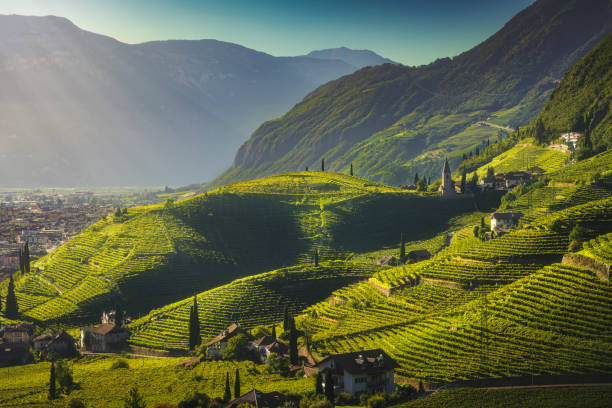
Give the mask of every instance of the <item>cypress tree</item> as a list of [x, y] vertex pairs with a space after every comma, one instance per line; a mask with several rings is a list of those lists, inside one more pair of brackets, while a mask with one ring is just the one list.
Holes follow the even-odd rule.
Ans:
[[325, 170], [325, 162], [323, 158], [321, 161], [321, 171], [324, 172]]
[[334, 390], [333, 379], [331, 371], [327, 371], [326, 374], [324, 391], [326, 397], [329, 402], [333, 404], [334, 402]]
[[419, 178], [418, 172], [416, 173], [415, 174], [413, 182], [414, 185], [418, 185], [417, 184], [420, 179]]
[[229, 402], [231, 399], [231, 393], [229, 377], [229, 373], [226, 373], [226, 379], [224, 395], [223, 399], [225, 402]]
[[315, 267], [318, 267], [319, 265], [319, 258], [318, 249], [315, 249], [314, 256], [314, 261]]
[[195, 348], [194, 326], [194, 310], [192, 305], [190, 308], [190, 310], [188, 328], [189, 349], [192, 350]]
[[121, 308], [119, 305], [116, 305], [115, 308], [115, 315], [114, 320], [116, 325], [121, 326], [123, 323], [124, 318], [122, 309]]
[[323, 394], [323, 388], [322, 379], [323, 373], [317, 373], [315, 391], [317, 395]]
[[465, 193], [467, 178], [465, 177], [467, 177], [465, 168], [464, 168], [462, 173], [461, 184], [461, 193]]
[[350, 167], [350, 174], [351, 176], [355, 175], [353, 173], [353, 165], [351, 162]]
[[54, 361], [51, 362], [50, 373], [49, 388], [48, 399], [51, 400], [56, 398], [56, 378]]
[[197, 296], [194, 296], [193, 301], [194, 299], [193, 310], [193, 325], [194, 341], [194, 345], [197, 346], [201, 345], [201, 336], [200, 329], [199, 314], [197, 300]]
[[295, 322], [293, 318], [290, 319], [291, 324], [289, 342], [289, 355], [290, 363], [294, 366], [298, 364], [298, 360], [297, 339], [297, 332], [295, 326]]
[[235, 398], [238, 398], [241, 394], [240, 387], [240, 383], [239, 370], [240, 369], [236, 368], [235, 380], [234, 387], [234, 394]]
[[285, 305], [284, 313], [283, 330], [286, 331], [290, 329], [289, 324], [289, 313], [288, 304]]
[[24, 271], [25, 273], [29, 273], [30, 271], [30, 262], [29, 245], [27, 241], [26, 242], [24, 248]]
[[480, 225], [483, 230], [485, 228], [485, 224], [484, 217], [481, 217], [481, 225]]
[[9, 281], [6, 299], [5, 315], [8, 317], [16, 317], [18, 310], [17, 297], [16, 299], [15, 292], [13, 276], [11, 274]]
[[24, 268], [24, 253], [23, 246], [20, 245], [19, 248], [19, 272], [20, 270], [23, 274]]
[[401, 236], [400, 247], [400, 261], [403, 263], [406, 257], [405, 242], [404, 234], [402, 232]]
[[278, 338], [277, 337], [276, 332], [276, 327], [274, 324], [272, 327], [272, 334], [271, 334], [274, 339]]

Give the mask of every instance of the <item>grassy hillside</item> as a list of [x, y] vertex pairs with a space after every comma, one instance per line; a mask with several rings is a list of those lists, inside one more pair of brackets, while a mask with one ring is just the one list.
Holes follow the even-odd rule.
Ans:
[[[587, 172], [610, 166], [609, 152], [589, 159], [590, 166], [578, 163], [550, 173], [551, 185], [542, 182], [520, 188], [503, 198], [503, 209], [523, 211], [526, 215], [519, 228], [505, 236], [482, 242], [473, 236], [469, 225], [455, 232], [449, 245], [430, 260], [377, 272], [370, 279], [335, 291], [332, 295], [336, 302], [320, 302], [308, 308], [298, 320], [299, 324], [313, 329], [317, 350], [321, 352], [340, 352], [364, 348], [382, 347], [400, 362], [400, 374], [410, 378], [433, 382], [451, 381], [461, 379], [539, 374], [588, 373], [612, 372], [612, 333], [607, 322], [611, 310], [612, 288], [609, 282], [600, 280], [591, 270], [559, 263], [568, 250], [569, 236], [574, 224], [587, 228], [592, 239], [585, 242], [582, 253], [602, 261], [610, 259], [609, 234], [612, 229], [612, 190], [605, 179], [597, 184], [585, 184], [591, 177]], [[554, 185], [570, 176], [583, 183]]]
[[490, 38], [472, 49], [453, 58], [440, 59], [426, 66], [408, 67], [387, 64], [382, 66], [366, 68], [320, 87], [280, 118], [262, 124], [239, 150], [231, 168], [211, 184], [218, 185], [237, 180], [259, 177], [279, 172], [318, 166], [322, 157], [327, 160], [329, 169], [345, 172], [352, 162], [357, 174], [390, 184], [406, 184], [416, 173], [437, 176], [445, 156], [449, 157], [452, 167], [456, 167], [462, 155], [490, 139], [496, 138], [500, 130], [492, 126], [478, 126], [478, 122], [516, 126], [527, 124], [539, 111], [562, 75], [612, 30], [612, 9], [608, 1], [598, 0], [557, 2], [552, 0], [539, 0], [521, 12]]
[[567, 73], [559, 85], [554, 91], [538, 117], [550, 133], [552, 138], [558, 138], [560, 133], [568, 130], [585, 131], [590, 134], [592, 147], [586, 146], [586, 150], [591, 150], [596, 153], [601, 152], [612, 145], [612, 111], [610, 107], [612, 102], [612, 35], [608, 35], [601, 43], [590, 52]]
[[[212, 338], [232, 323], [240, 323], [243, 328], [250, 329], [258, 325], [270, 325], [282, 321], [285, 308], [293, 315], [298, 313], [306, 307], [324, 299], [334, 290], [358, 280], [366, 279], [383, 267], [370, 264], [356, 264], [338, 261], [322, 263], [318, 268], [311, 264], [281, 269], [275, 271], [240, 279], [197, 295], [198, 307], [202, 339]], [[193, 304], [192, 297], [153, 311], [129, 325], [133, 334], [129, 342], [139, 346], [170, 350], [188, 350], [188, 325], [190, 309]]]
[[[232, 281], [238, 278], [297, 264], [310, 264], [316, 249], [322, 261], [349, 258], [357, 253], [376, 251], [391, 245], [399, 245], [400, 233], [406, 233], [406, 239], [428, 239], [446, 230], [450, 218], [474, 211], [473, 199], [452, 203], [436, 199], [433, 195], [412, 193], [346, 175], [318, 172], [301, 172], [281, 175], [249, 182], [236, 183], [202, 195], [162, 205], [129, 209], [128, 213], [119, 217], [110, 216], [100, 221], [52, 253], [36, 261], [27, 277], [18, 275], [16, 280], [17, 296], [22, 318], [48, 324], [61, 321], [77, 323], [97, 320], [102, 310], [121, 305], [133, 316]], [[496, 206], [498, 196], [480, 198], [477, 203], [483, 208]], [[0, 285], [0, 295], [6, 296], [6, 282]]]
[[538, 408], [603, 408], [607, 407], [612, 396], [612, 386], [586, 386], [584, 387], [556, 387], [527, 389], [523, 388], [513, 389], [467, 389], [469, 388], [447, 390], [433, 395], [400, 405], [403, 408], [435, 408], [439, 407], [452, 408]]

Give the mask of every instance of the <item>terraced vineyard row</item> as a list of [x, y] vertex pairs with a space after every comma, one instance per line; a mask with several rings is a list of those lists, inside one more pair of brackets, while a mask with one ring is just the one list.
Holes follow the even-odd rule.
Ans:
[[[350, 336], [321, 339], [320, 346], [322, 350], [337, 352], [366, 347], [381, 347], [394, 356], [402, 365], [400, 372], [409, 377], [432, 381], [452, 380], [488, 376], [505, 376], [534, 374], [585, 373], [611, 372], [612, 368], [612, 340], [609, 322], [612, 311], [612, 286], [596, 278], [587, 270], [557, 264], [488, 294], [485, 301], [482, 296], [446, 314], [402, 326]], [[487, 320], [482, 318], [486, 306]]]
[[606, 263], [612, 263], [612, 233], [604, 235], [601, 235], [596, 238], [584, 243], [584, 249], [586, 254]]
[[[202, 338], [206, 339], [214, 336], [232, 323], [239, 322], [243, 327], [251, 328], [257, 325], [277, 323], [282, 320], [285, 307], [293, 314], [297, 314], [306, 307], [329, 296], [330, 291], [356, 281], [366, 279], [382, 267], [369, 264], [358, 264], [337, 261], [322, 264], [318, 267], [311, 265], [304, 265], [282, 269], [238, 280], [197, 295]], [[134, 334], [130, 339], [133, 344], [160, 349], [183, 350], [188, 349], [188, 329], [189, 311], [193, 301], [189, 298], [153, 311], [148, 315], [134, 322], [130, 327]]]

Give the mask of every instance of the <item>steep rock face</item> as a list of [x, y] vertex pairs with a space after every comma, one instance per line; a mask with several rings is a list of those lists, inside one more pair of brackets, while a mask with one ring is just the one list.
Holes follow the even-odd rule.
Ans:
[[365, 68], [320, 87], [279, 119], [263, 123], [238, 152], [232, 167], [216, 180], [217, 184], [315, 165], [322, 157], [326, 157], [329, 170], [344, 171], [353, 161], [357, 173], [380, 181], [401, 184], [416, 171], [437, 177], [444, 157], [449, 156], [452, 168], [456, 166], [460, 156], [489, 138], [497, 136], [498, 128], [484, 130], [476, 127], [476, 123], [497, 116], [500, 122], [514, 127], [526, 124], [537, 114], [564, 73], [612, 30], [612, 6], [609, 1], [597, 0], [557, 2], [552, 0], [540, 0], [518, 14], [493, 36], [474, 48], [452, 59], [444, 58], [426, 66], [408, 67], [388, 64]]
[[64, 18], [51, 17], [0, 16], [0, 146], [1, 186], [68, 185], [183, 184], [212, 178], [230, 163], [237, 148], [263, 120], [280, 114], [322, 83], [354, 71], [354, 67], [339, 60], [304, 57], [276, 57], [237, 45], [214, 40], [153, 42], [134, 45], [123, 44], [111, 38], [83, 31]]

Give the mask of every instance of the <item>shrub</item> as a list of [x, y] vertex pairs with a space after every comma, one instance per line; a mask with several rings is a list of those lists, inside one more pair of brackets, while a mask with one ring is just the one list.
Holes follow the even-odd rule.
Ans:
[[574, 240], [573, 240], [569, 243], [568, 248], [568, 252], [577, 252], [581, 250], [582, 248], [582, 246], [578, 241]]
[[65, 393], [65, 394], [69, 394], [72, 390], [74, 386], [72, 371], [64, 360], [59, 360], [56, 365], [56, 379], [59, 385], [59, 390]]
[[153, 408], [177, 408], [177, 405], [165, 402], [161, 402], [153, 405]]
[[121, 359], [117, 359], [119, 360], [114, 361], [111, 366], [110, 368], [113, 369], [118, 369], [129, 368], [129, 363], [125, 360]]
[[338, 405], [353, 405], [357, 404], [357, 400], [355, 398], [351, 397], [351, 395], [345, 392], [340, 392], [335, 398], [335, 404]]
[[222, 352], [223, 359], [228, 360], [234, 360], [238, 361], [249, 360], [254, 360], [254, 355], [253, 351], [248, 348], [248, 338], [243, 334], [239, 334], [229, 339], [227, 346]]
[[370, 408], [384, 408], [386, 403], [385, 399], [383, 396], [379, 395], [373, 395], [367, 399], [367, 407]]
[[282, 376], [288, 376], [290, 369], [289, 364], [289, 360], [285, 357], [279, 355], [275, 353], [271, 353], [267, 359], [267, 364], [269, 372], [278, 373]]
[[309, 406], [309, 408], [332, 408], [332, 405], [328, 400], [324, 399], [325, 400], [320, 400], [316, 401]]
[[185, 399], [178, 404], [178, 408], [208, 408], [211, 401], [209, 396], [203, 393], [194, 392], [186, 397]]
[[68, 408], [86, 408], [86, 406], [82, 400], [72, 398], [74, 399], [71, 399], [68, 405]]

